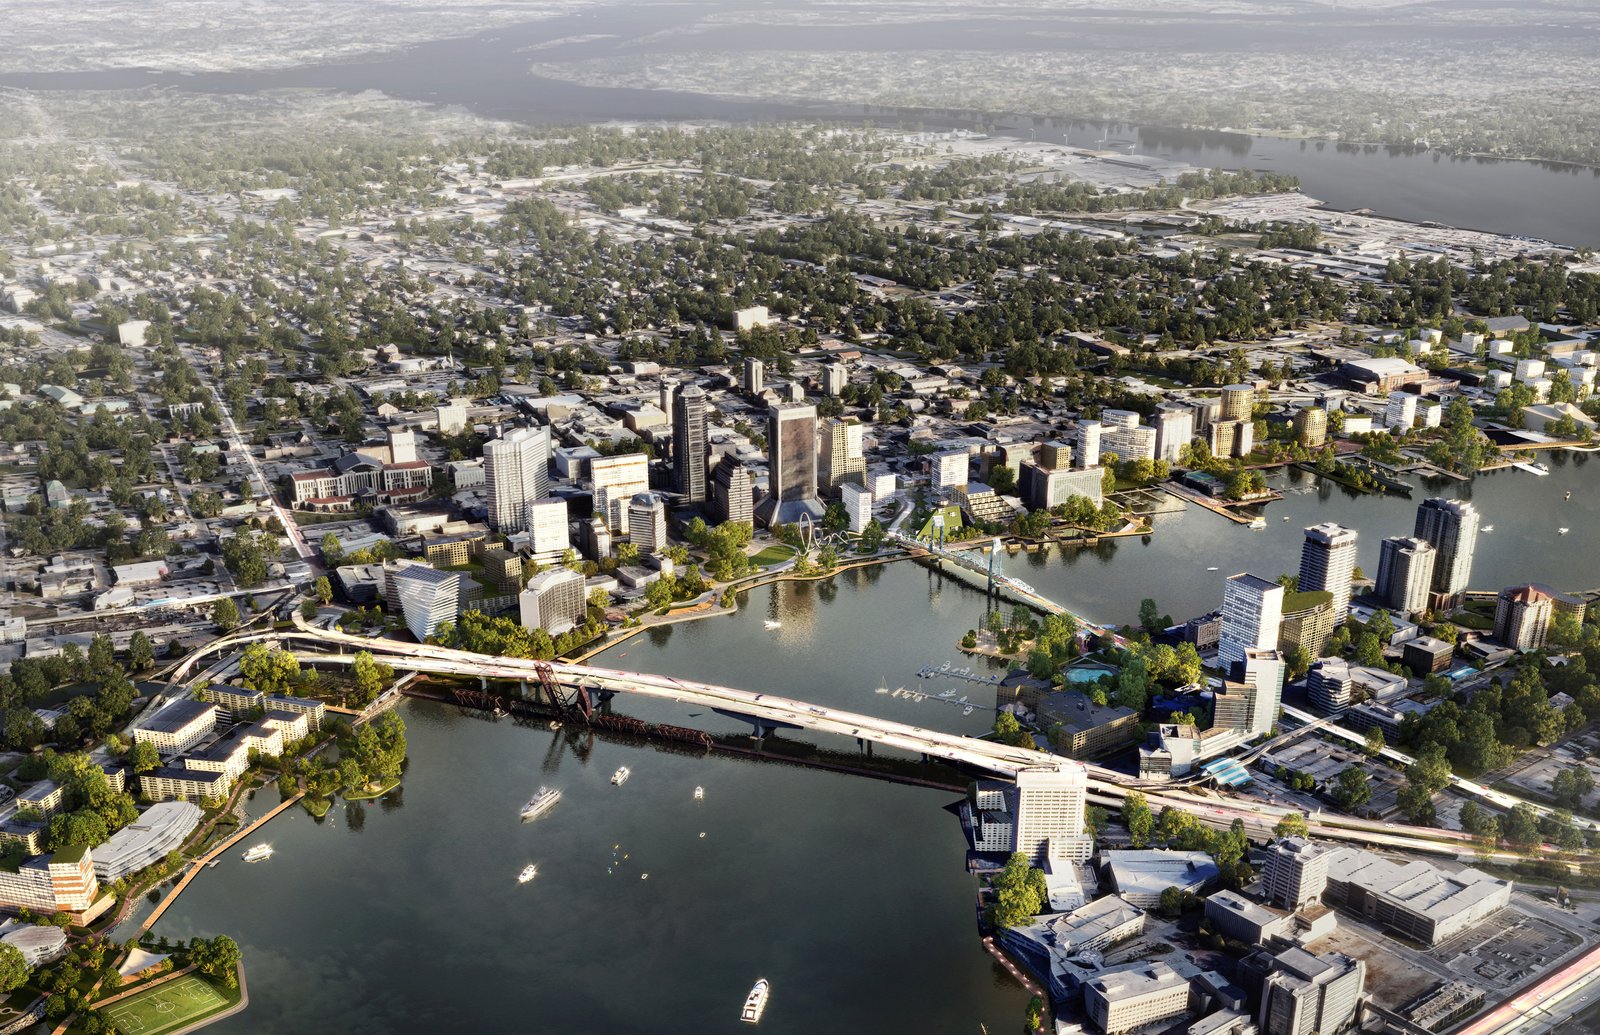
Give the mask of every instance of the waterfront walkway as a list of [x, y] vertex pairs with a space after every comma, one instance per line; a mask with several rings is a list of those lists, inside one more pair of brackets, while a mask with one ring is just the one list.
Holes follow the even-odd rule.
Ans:
[[299, 791], [250, 824], [240, 829], [193, 862], [175, 887], [164, 897], [141, 923], [138, 929], [140, 935], [149, 931], [192, 880], [222, 853], [299, 801], [305, 794], [304, 789]]

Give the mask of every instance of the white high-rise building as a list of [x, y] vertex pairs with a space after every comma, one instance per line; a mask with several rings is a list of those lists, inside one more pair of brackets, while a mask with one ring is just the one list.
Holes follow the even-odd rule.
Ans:
[[1246, 734], [1251, 737], [1270, 733], [1277, 722], [1287, 667], [1276, 650], [1247, 650], [1243, 662], [1243, 680], [1248, 688], [1246, 696], [1248, 718]]
[[392, 573], [389, 578], [400, 604], [405, 623], [418, 642], [424, 642], [444, 623], [454, 621], [460, 609], [462, 581], [469, 577], [464, 573], [444, 571], [420, 564], [414, 564]]
[[1262, 893], [1269, 903], [1293, 911], [1299, 911], [1319, 902], [1326, 887], [1328, 874], [1328, 854], [1323, 847], [1303, 838], [1291, 838], [1276, 841], [1266, 849], [1267, 857], [1262, 873]]
[[484, 445], [485, 475], [488, 488], [488, 514], [491, 525], [503, 533], [522, 530], [527, 525], [527, 503], [545, 498], [548, 494], [550, 440], [548, 428], [516, 428]]
[[1093, 849], [1093, 838], [1083, 829], [1088, 782], [1086, 770], [1078, 763], [1062, 762], [1052, 766], [1044, 766], [1018, 771], [1016, 779], [1017, 802], [1014, 851], [1021, 852], [1036, 863], [1048, 858], [1082, 861], [1089, 858]]
[[467, 429], [467, 406], [464, 402], [454, 401], [437, 406], [436, 411], [438, 430], [441, 435], [452, 435], [457, 434]]
[[1450, 607], [1457, 606], [1468, 586], [1479, 527], [1479, 515], [1472, 503], [1432, 497], [1419, 506], [1414, 534], [1432, 544], [1436, 552], [1432, 587], [1435, 606]]
[[668, 544], [666, 514], [663, 497], [655, 493], [645, 492], [634, 495], [629, 504], [628, 528], [630, 540], [642, 556], [653, 554], [665, 549]]
[[1305, 528], [1297, 588], [1302, 592], [1326, 591], [1333, 595], [1333, 621], [1336, 628], [1348, 618], [1352, 579], [1356, 563], [1358, 533], [1354, 530], [1329, 522]]
[[1077, 429], [1076, 448], [1074, 452], [1074, 466], [1079, 469], [1091, 468], [1099, 465], [1101, 450], [1102, 425], [1095, 421], [1081, 421]]
[[1386, 426], [1401, 432], [1410, 430], [1415, 422], [1419, 397], [1412, 393], [1399, 391], [1389, 393], [1384, 422]]
[[936, 453], [929, 458], [933, 484], [936, 489], [965, 487], [968, 483], [969, 479], [970, 454], [965, 448]]
[[1191, 442], [1195, 433], [1195, 411], [1190, 407], [1178, 404], [1164, 403], [1159, 406], [1155, 418], [1156, 444], [1156, 459], [1176, 463], [1182, 448]]
[[407, 464], [414, 463], [417, 459], [415, 432], [408, 428], [390, 428], [388, 432], [388, 439], [391, 464]]
[[637, 453], [592, 458], [589, 463], [595, 516], [605, 521], [613, 532], [628, 534], [628, 506], [634, 496], [649, 489], [648, 458], [645, 454]]
[[1413, 537], [1389, 537], [1382, 542], [1375, 591], [1390, 608], [1408, 616], [1427, 610], [1437, 552], [1427, 540]]
[[842, 486], [842, 502], [849, 519], [849, 531], [859, 534], [873, 518], [874, 497], [872, 493], [863, 487], [854, 483], [847, 483]]
[[566, 567], [555, 567], [536, 575], [519, 595], [519, 612], [521, 624], [528, 629], [543, 629], [553, 636], [559, 635], [582, 623], [586, 616], [585, 580], [582, 574]]
[[1228, 578], [1225, 587], [1218, 654], [1219, 659], [1229, 665], [1243, 663], [1249, 650], [1272, 651], [1276, 649], [1281, 625], [1284, 588], [1279, 584], [1248, 573], [1241, 573]]
[[571, 545], [568, 508], [565, 500], [553, 498], [530, 502], [527, 506], [526, 526], [528, 530], [530, 552], [541, 564], [558, 560]]

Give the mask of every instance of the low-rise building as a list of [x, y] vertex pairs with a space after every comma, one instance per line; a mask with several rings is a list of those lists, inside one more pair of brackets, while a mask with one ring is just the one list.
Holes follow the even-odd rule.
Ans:
[[135, 743], [149, 743], [161, 754], [170, 755], [184, 752], [195, 746], [215, 729], [218, 712], [217, 705], [190, 699], [179, 699], [168, 704], [153, 716], [130, 731]]
[[164, 766], [140, 775], [139, 780], [141, 793], [151, 801], [158, 802], [175, 800], [203, 802], [224, 800], [231, 789], [232, 779], [226, 772], [205, 770], [174, 766]]
[[12, 926], [0, 934], [0, 944], [8, 945], [22, 953], [25, 965], [31, 969], [50, 964], [64, 957], [68, 950], [67, 934], [63, 929], [49, 924]]
[[1126, 745], [1136, 735], [1139, 718], [1139, 713], [1130, 708], [1112, 704], [1098, 705], [1080, 691], [1069, 690], [1041, 696], [1037, 710], [1040, 726], [1048, 730], [1057, 751], [1075, 759], [1092, 758]]
[[14, 872], [0, 867], [0, 908], [47, 914], [67, 911], [77, 923], [86, 923], [113, 903], [111, 896], [100, 896], [91, 853], [87, 847], [74, 846], [58, 850], [53, 855], [37, 857], [21, 864]]
[[1226, 937], [1251, 945], [1263, 943], [1291, 929], [1293, 922], [1292, 914], [1283, 913], [1259, 904], [1240, 894], [1229, 890], [1214, 892], [1207, 897], [1204, 911], [1206, 919], [1213, 929]]
[[1449, 875], [1422, 861], [1394, 862], [1357, 848], [1342, 846], [1328, 850], [1325, 901], [1365, 917], [1424, 944], [1433, 945], [1478, 924], [1508, 905], [1514, 883], [1468, 867]]
[[1083, 984], [1084, 1008], [1090, 1022], [1106, 1035], [1115, 1035], [1173, 1020], [1188, 1013], [1189, 982], [1166, 963], [1135, 963], [1109, 970]]
[[1220, 869], [1208, 853], [1150, 849], [1146, 850], [1109, 850], [1100, 854], [1115, 891], [1133, 905], [1146, 909], [1154, 909], [1159, 905], [1162, 892], [1169, 888], [1200, 894], [1220, 877]]
[[93, 865], [96, 876], [102, 881], [113, 882], [162, 860], [170, 853], [179, 849], [201, 821], [203, 813], [200, 807], [187, 801], [163, 801], [145, 810], [136, 821], [113, 834], [108, 840], [93, 849]]

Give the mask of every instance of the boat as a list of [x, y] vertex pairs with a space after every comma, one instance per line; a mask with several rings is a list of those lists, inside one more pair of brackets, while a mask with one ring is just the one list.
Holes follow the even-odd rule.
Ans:
[[526, 884], [537, 876], [537, 867], [533, 864], [529, 864], [520, 871], [517, 878], [519, 884]]
[[970, 704], [964, 707], [962, 715], [970, 715], [973, 713], [975, 706]]
[[1287, 522], [1291, 519], [1289, 515], [1283, 515], [1282, 518], [1283, 521]]
[[770, 991], [769, 983], [764, 978], [757, 981], [748, 995], [742, 1010], [740, 1019], [745, 1023], [754, 1024], [759, 1022], [764, 1011]]
[[631, 774], [631, 772], [627, 766], [621, 766], [613, 774], [610, 782], [614, 785], [620, 786], [627, 781]]
[[1266, 520], [1262, 517], [1257, 517], [1249, 522], [1248, 527], [1253, 530], [1265, 529], [1266, 525]]
[[1209, 572], [1214, 572], [1220, 569], [1216, 566], [1211, 566], [1206, 569]]
[[1569, 490], [1564, 493], [1564, 500], [1570, 501], [1572, 495], [1573, 493]]
[[937, 695], [942, 699], [947, 699], [955, 696], [957, 690], [951, 689]]
[[1495, 526], [1493, 524], [1482, 526], [1480, 531], [1483, 533], [1491, 533], [1495, 530]]
[[641, 880], [647, 880], [650, 874], [647, 873], [641, 873]]
[[694, 800], [703, 800], [704, 796], [704, 787], [697, 785], [694, 790]]
[[523, 808], [520, 814], [520, 818], [525, 821], [537, 818], [554, 805], [560, 798], [561, 794], [559, 790], [541, 786], [538, 791]]
[[766, 630], [770, 631], [775, 630], [781, 627], [781, 621], [769, 619], [764, 622]]
[[1516, 468], [1541, 477], [1550, 475], [1548, 467], [1541, 463], [1514, 462], [1512, 466]]
[[269, 843], [262, 843], [251, 847], [242, 854], [243, 861], [252, 863], [270, 858], [275, 851]]
[[1558, 535], [1567, 535], [1570, 529], [1566, 527], [1562, 527], [1558, 529]]

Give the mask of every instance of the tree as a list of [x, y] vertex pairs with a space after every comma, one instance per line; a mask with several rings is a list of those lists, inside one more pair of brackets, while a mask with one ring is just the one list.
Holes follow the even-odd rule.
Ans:
[[1003, 743], [1015, 746], [1034, 747], [1033, 738], [1024, 730], [1014, 714], [1007, 711], [1000, 711], [996, 716], [993, 726], [993, 731], [996, 739]]
[[1411, 822], [1421, 825], [1432, 825], [1436, 816], [1432, 800], [1433, 794], [1427, 787], [1416, 784], [1408, 784], [1399, 791], [1397, 797], [1398, 806]]
[[1274, 829], [1274, 836], [1280, 838], [1299, 837], [1303, 838], [1309, 836], [1308, 824], [1304, 814], [1297, 812], [1285, 814]]
[[1538, 818], [1531, 806], [1526, 803], [1520, 803], [1507, 814], [1501, 826], [1502, 835], [1509, 844], [1519, 849], [1525, 850], [1540, 843], [1540, 834]]
[[128, 761], [129, 765], [135, 773], [140, 774], [147, 772], [159, 767], [160, 763], [159, 753], [153, 745], [147, 741], [136, 741], [129, 750]]
[[217, 601], [213, 609], [213, 620], [219, 629], [225, 632], [231, 631], [240, 625], [240, 615], [236, 602], [229, 596]]
[[1364, 750], [1368, 757], [1375, 758], [1381, 755], [1386, 746], [1385, 738], [1381, 728], [1375, 725], [1367, 731], [1364, 740]]
[[329, 605], [333, 598], [333, 590], [329, 579], [325, 576], [320, 576], [313, 582], [312, 595], [321, 605]]
[[1183, 895], [1181, 890], [1174, 886], [1169, 886], [1161, 892], [1159, 900], [1159, 909], [1162, 915], [1169, 918], [1175, 918], [1181, 914], [1183, 905]]
[[369, 702], [377, 697], [379, 692], [394, 679], [394, 670], [389, 666], [375, 661], [369, 651], [358, 651], [354, 656], [351, 667], [351, 674], [358, 692], [364, 700]]
[[345, 559], [343, 549], [337, 536], [331, 531], [324, 534], [320, 541], [320, 548], [325, 564], [332, 569], [341, 566]]
[[990, 908], [990, 918], [994, 926], [1002, 928], [1014, 927], [1024, 923], [1039, 912], [1046, 900], [1042, 895], [1042, 872], [1032, 868], [1026, 854], [1018, 852], [1011, 856], [1003, 869], [994, 879], [995, 899]]
[[1161, 621], [1161, 614], [1157, 602], [1152, 598], [1143, 598], [1139, 607], [1139, 622], [1146, 632], [1154, 633], [1160, 631], [1163, 627]]
[[1557, 802], [1565, 807], [1574, 809], [1580, 807], [1584, 798], [1595, 789], [1595, 781], [1586, 766], [1565, 767], [1557, 773], [1551, 784], [1551, 791]]
[[1340, 773], [1333, 795], [1336, 801], [1346, 810], [1353, 811], [1370, 801], [1372, 796], [1368, 775], [1364, 770], [1355, 766], [1350, 766]]
[[131, 638], [129, 645], [129, 666], [135, 671], [141, 671], [149, 667], [154, 659], [154, 650], [151, 640], [144, 631], [136, 631]]
[[239, 666], [242, 681], [252, 689], [267, 695], [280, 695], [286, 693], [300, 675], [300, 666], [294, 655], [289, 651], [270, 648], [264, 643], [258, 641], [250, 644], [241, 655]]
[[0, 944], [0, 993], [8, 993], [21, 986], [28, 979], [29, 969], [23, 953], [12, 945]]
[[191, 940], [188, 951], [189, 960], [201, 974], [224, 983], [229, 989], [237, 986], [237, 969], [241, 956], [237, 943], [228, 935], [219, 935], [209, 941], [197, 937]]
[[1129, 832], [1131, 844], [1137, 848], [1146, 847], [1155, 828], [1155, 817], [1148, 805], [1144, 795], [1136, 791], [1129, 791], [1124, 799], [1121, 811], [1124, 824]]

